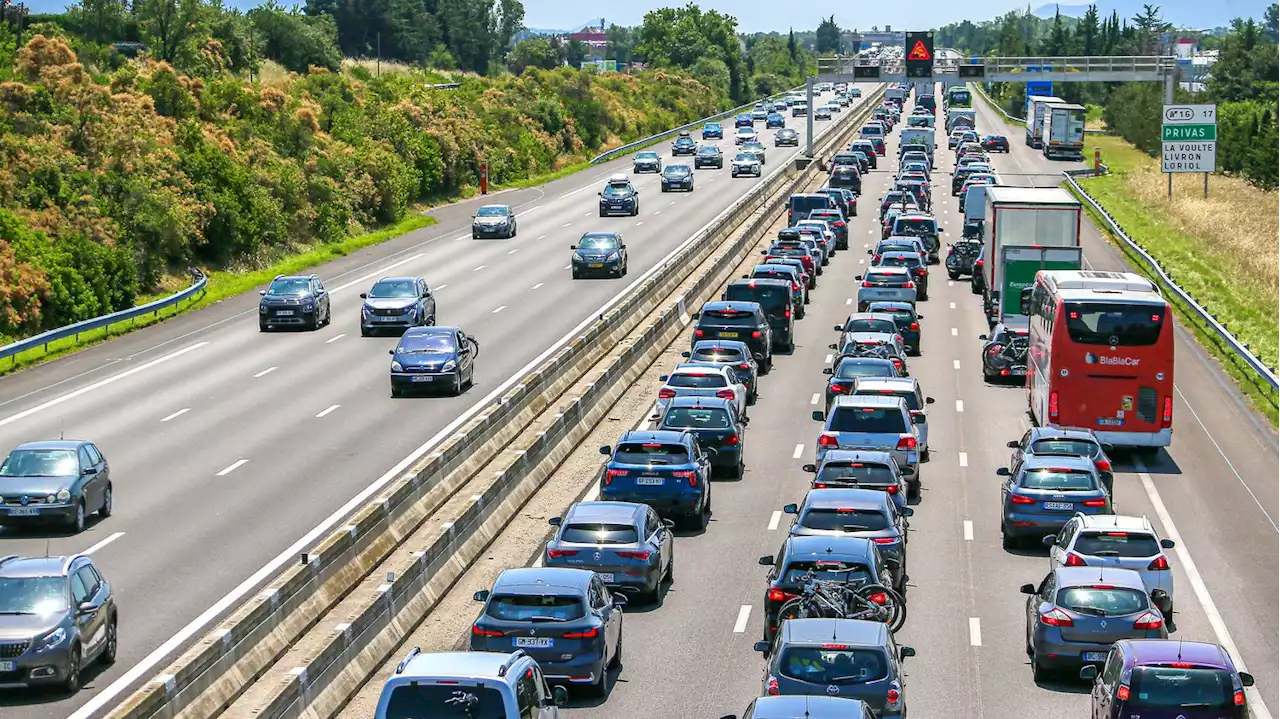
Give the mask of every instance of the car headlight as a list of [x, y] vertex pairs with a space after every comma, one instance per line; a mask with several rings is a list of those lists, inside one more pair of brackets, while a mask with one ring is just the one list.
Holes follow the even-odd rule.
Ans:
[[264, 304], [260, 304], [259, 309], [259, 313], [263, 314], [267, 313], [268, 309], [266, 305]]
[[399, 372], [403, 371], [403, 366], [397, 361], [393, 360], [391, 364], [391, 370], [394, 372]]
[[618, 252], [614, 251], [607, 256], [606, 261], [615, 261], [621, 258]]
[[60, 502], [68, 502], [71, 498], [71, 494], [68, 489], [63, 489], [56, 493], [56, 500]]
[[456, 360], [450, 359], [441, 366], [441, 371], [447, 372], [452, 371], [456, 369], [457, 365]]
[[315, 307], [314, 303], [310, 302], [303, 303], [303, 311], [308, 313], [314, 311]]
[[65, 628], [59, 627], [54, 630], [39, 640], [36, 644], [36, 652], [45, 651], [55, 647], [66, 639], [67, 635]]

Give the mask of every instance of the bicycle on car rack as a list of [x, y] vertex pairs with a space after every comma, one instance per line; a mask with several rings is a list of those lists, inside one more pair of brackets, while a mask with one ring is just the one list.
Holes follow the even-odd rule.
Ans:
[[905, 623], [907, 611], [905, 598], [893, 589], [876, 583], [857, 586], [847, 582], [818, 579], [812, 569], [797, 579], [800, 593], [780, 606], [778, 614], [779, 624], [788, 619], [813, 618], [842, 618], [882, 622], [887, 624], [891, 633], [896, 633]]

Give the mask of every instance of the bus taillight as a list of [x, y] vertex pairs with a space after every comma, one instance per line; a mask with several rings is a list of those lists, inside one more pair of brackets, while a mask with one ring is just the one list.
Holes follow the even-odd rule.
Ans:
[[1057, 391], [1051, 391], [1049, 397], [1048, 406], [1049, 422], [1057, 422], [1059, 418], [1059, 396]]
[[1162, 429], [1171, 427], [1172, 419], [1172, 412], [1173, 408], [1171, 395], [1164, 398], [1161, 425]]

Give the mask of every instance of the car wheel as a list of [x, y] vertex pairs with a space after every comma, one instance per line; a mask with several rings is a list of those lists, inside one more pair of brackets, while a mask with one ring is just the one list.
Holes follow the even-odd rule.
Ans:
[[959, 280], [960, 276], [960, 273], [956, 271], [950, 271], [949, 269], [948, 274], [949, 278], [953, 281]]
[[1038, 661], [1033, 650], [1033, 654], [1031, 658], [1033, 673], [1033, 680], [1037, 682], [1042, 682], [1047, 681], [1050, 677], [1050, 671], [1040, 663]]
[[320, 326], [318, 310], [306, 324], [305, 327], [308, 331], [316, 331]]
[[606, 217], [607, 214], [603, 209], [599, 211], [599, 216], [602, 217]]
[[1002, 548], [1006, 550], [1012, 550], [1018, 547], [1018, 540], [1007, 532], [1002, 521], [1001, 528]]
[[581, 277], [580, 273], [575, 267], [572, 271], [572, 279], [580, 279]]
[[982, 373], [983, 378], [984, 382], [993, 383], [997, 377], [995, 375], [991, 374], [985, 366], [983, 366]]
[[914, 481], [908, 481], [907, 485], [907, 495], [908, 499], [920, 499], [921, 481], [918, 479]]
[[472, 237], [472, 239], [479, 239], [479, 234], [473, 232]]
[[369, 329], [362, 326], [360, 332], [362, 337], [370, 337], [372, 334], [372, 330]]
[[745, 475], [745, 464], [744, 460], [740, 459], [734, 470], [733, 478], [738, 479], [742, 479]]
[[99, 516], [104, 519], [110, 517], [113, 511], [113, 489], [109, 484], [105, 490], [102, 504], [98, 511]]
[[608, 687], [607, 672], [607, 668], [602, 661], [600, 675], [596, 681], [584, 688], [584, 695], [595, 698], [600, 698], [606, 696]]
[[63, 681], [62, 686], [65, 691], [72, 694], [76, 693], [80, 690], [81, 658], [81, 651], [79, 645], [72, 646], [68, 667], [68, 675]]
[[105, 665], [109, 666], [115, 663], [117, 656], [118, 639], [117, 632], [117, 622], [115, 617], [111, 617], [105, 631], [104, 648], [100, 657], [100, 661]]
[[669, 587], [674, 585], [674, 550], [673, 548], [668, 561], [667, 571], [665, 577], [667, 583]]
[[463, 385], [461, 372], [458, 372], [455, 377], [452, 389], [452, 396], [461, 396], [463, 389]]
[[76, 534], [83, 532], [85, 528], [86, 518], [85, 508], [83, 499], [76, 502], [76, 511], [72, 518], [68, 521], [69, 529]]
[[391, 397], [395, 398], [399, 398], [404, 396], [404, 392], [398, 388], [393, 385], [391, 388]]
[[784, 346], [784, 350], [788, 353], [794, 353], [795, 349], [795, 343], [793, 339]]
[[803, 304], [796, 309], [796, 319], [804, 319], [806, 314], [804, 309]]

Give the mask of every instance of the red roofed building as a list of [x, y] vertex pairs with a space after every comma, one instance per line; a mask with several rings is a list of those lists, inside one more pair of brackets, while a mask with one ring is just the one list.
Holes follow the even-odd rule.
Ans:
[[602, 18], [598, 27], [594, 26], [588, 26], [577, 32], [568, 35], [568, 39], [581, 41], [590, 47], [603, 49], [607, 44], [606, 25], [604, 19]]

